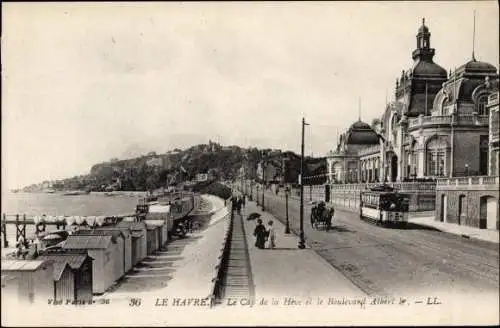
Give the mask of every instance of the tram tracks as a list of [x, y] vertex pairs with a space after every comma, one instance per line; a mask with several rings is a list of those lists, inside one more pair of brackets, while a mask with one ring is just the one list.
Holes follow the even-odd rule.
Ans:
[[[458, 288], [469, 291], [487, 291], [498, 284], [499, 269], [498, 264], [498, 252], [488, 243], [460, 239], [442, 232], [413, 229], [391, 229], [381, 228], [359, 220], [353, 212], [337, 210], [335, 224], [345, 226], [345, 233], [321, 233], [312, 229], [306, 224], [310, 209], [306, 206], [304, 216], [305, 230], [308, 242], [314, 250], [367, 294], [391, 294], [425, 286], [439, 285], [442, 290]], [[267, 206], [280, 219], [284, 211], [284, 203], [271, 195], [267, 199]], [[291, 202], [289, 205], [291, 229], [298, 227], [298, 205]]]

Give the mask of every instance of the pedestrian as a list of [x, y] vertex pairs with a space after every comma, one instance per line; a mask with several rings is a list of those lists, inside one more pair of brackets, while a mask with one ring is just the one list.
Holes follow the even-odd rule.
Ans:
[[242, 207], [245, 208], [246, 200], [246, 195], [243, 195], [242, 200]]
[[267, 248], [272, 249], [274, 249], [276, 246], [276, 242], [275, 244], [276, 238], [276, 236], [275, 231], [273, 226], [273, 222], [274, 221], [270, 220], [268, 222], [268, 228], [266, 233], [267, 235]]
[[20, 236], [16, 244], [17, 251], [16, 256], [18, 258], [22, 256], [24, 260], [25, 256], [25, 252], [26, 244], [25, 240], [23, 236]]
[[238, 196], [237, 206], [238, 214], [242, 213], [241, 212], [241, 208], [242, 208], [243, 201], [241, 196]]
[[267, 235], [267, 232], [262, 220], [258, 218], [257, 223], [257, 225], [254, 230], [254, 233], [253, 233], [256, 238], [255, 246], [260, 249], [261, 249], [265, 248], [265, 244]]

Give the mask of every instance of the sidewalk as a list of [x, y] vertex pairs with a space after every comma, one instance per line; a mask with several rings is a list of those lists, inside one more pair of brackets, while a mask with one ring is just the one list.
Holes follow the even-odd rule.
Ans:
[[[250, 259], [256, 299], [274, 297], [295, 297], [302, 300], [319, 297], [342, 296], [362, 297], [364, 293], [311, 249], [298, 249], [298, 237], [292, 233], [288, 235], [284, 234], [285, 226], [269, 213], [263, 212], [257, 207], [255, 202], [248, 201], [242, 212]], [[276, 249], [259, 249], [254, 245], [255, 241], [253, 233], [257, 220], [247, 221], [247, 216], [253, 212], [259, 213], [265, 226], [269, 220], [273, 220], [276, 236]]]
[[436, 221], [434, 216], [418, 216], [418, 214], [409, 215], [409, 222], [414, 224], [434, 228], [444, 232], [464, 236], [462, 237], [481, 240], [495, 243], [499, 243], [499, 231], [497, 230], [480, 229], [456, 224], [452, 223], [447, 223]]

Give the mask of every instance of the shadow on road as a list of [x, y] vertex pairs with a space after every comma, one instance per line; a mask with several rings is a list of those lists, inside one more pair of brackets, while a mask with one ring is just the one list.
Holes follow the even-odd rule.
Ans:
[[279, 250], [297, 250], [300, 248], [296, 247], [276, 247], [273, 249], [264, 249], [268, 251]]
[[414, 223], [408, 222], [406, 226], [405, 227], [397, 226], [389, 226], [387, 227], [393, 229], [406, 230], [421, 230], [438, 231], [442, 231], [438, 229], [433, 227], [432, 227], [420, 225]]
[[325, 232], [331, 232], [329, 233], [336, 232], [346, 232], [353, 233], [357, 231], [353, 230], [352, 230], [348, 228], [345, 226], [333, 226], [328, 230]]

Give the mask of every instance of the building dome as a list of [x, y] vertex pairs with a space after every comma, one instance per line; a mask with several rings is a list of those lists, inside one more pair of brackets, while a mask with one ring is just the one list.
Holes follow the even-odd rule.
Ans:
[[352, 124], [349, 129], [346, 135], [346, 144], [355, 145], [371, 145], [379, 143], [379, 138], [377, 133], [372, 129], [370, 125], [359, 120]]
[[425, 20], [423, 20], [422, 24], [418, 30], [418, 33], [429, 33], [429, 30], [427, 26], [425, 26]]
[[496, 74], [497, 70], [496, 67], [491, 64], [484, 62], [478, 61], [474, 59], [472, 59], [472, 60], [461, 66], [457, 69], [457, 74], [482, 74], [489, 73]]
[[447, 71], [443, 68], [437, 64], [431, 61], [418, 60], [415, 64], [412, 70], [412, 71], [413, 76], [433, 76], [447, 78]]

